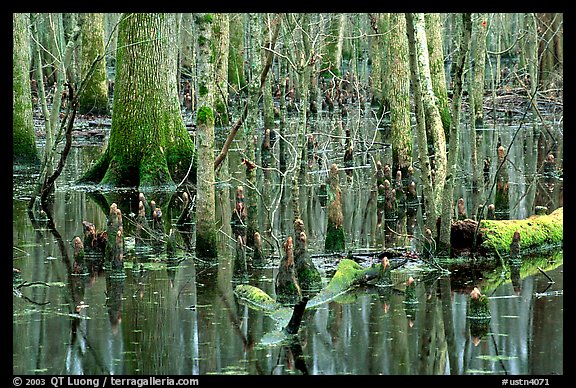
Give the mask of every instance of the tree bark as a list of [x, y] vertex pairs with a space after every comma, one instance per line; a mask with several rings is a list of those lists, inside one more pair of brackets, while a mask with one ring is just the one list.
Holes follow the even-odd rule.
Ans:
[[136, 186], [141, 189], [160, 186], [175, 187], [175, 181], [186, 180], [196, 181], [196, 174], [194, 145], [183, 123], [177, 91], [176, 71], [177, 67], [176, 24], [176, 14], [137, 13], [123, 15], [119, 24], [118, 51], [116, 57], [116, 75], [112, 124], [108, 146], [101, 158], [81, 177], [80, 181], [97, 183], [110, 186]]
[[214, 161], [214, 93], [215, 85], [214, 68], [212, 52], [212, 34], [214, 15], [206, 13], [199, 13], [194, 15], [194, 20], [197, 33], [197, 45], [199, 52], [197, 58], [198, 80], [198, 87], [197, 136], [197, 150], [198, 156], [197, 177], [196, 240], [196, 254], [200, 257], [217, 258], [217, 232], [215, 222], [215, 177], [213, 165]]
[[391, 140], [392, 146], [393, 160], [392, 171], [394, 172], [400, 169], [405, 177], [407, 174], [407, 168], [412, 164], [412, 134], [410, 118], [410, 71], [408, 55], [408, 42], [406, 36], [406, 26], [404, 14], [394, 13], [390, 15], [390, 24], [391, 32], [389, 40], [389, 45], [390, 54], [388, 57], [387, 69], [389, 77], [388, 86], [388, 100], [390, 104]]
[[473, 26], [473, 32], [475, 32], [474, 46], [473, 59], [474, 57], [473, 78], [473, 85], [471, 93], [473, 95], [474, 115], [475, 124], [479, 126], [483, 125], [483, 113], [484, 91], [486, 52], [486, 40], [488, 28], [488, 18], [486, 13], [479, 13], [475, 19], [475, 23]]
[[[100, 13], [88, 13], [83, 15], [84, 19], [83, 27], [81, 35], [82, 43], [82, 79], [86, 79], [85, 87], [83, 92], [80, 97], [79, 113], [90, 113], [94, 115], [104, 115], [109, 114], [108, 97], [108, 89], [107, 74], [105, 56], [104, 31], [104, 14]], [[92, 68], [94, 60], [98, 61], [89, 77], [87, 72]]]
[[450, 245], [450, 234], [452, 222], [452, 215], [454, 195], [454, 183], [459, 151], [460, 115], [462, 94], [463, 74], [467, 56], [469, 51], [471, 34], [471, 15], [465, 12], [462, 16], [462, 30], [456, 59], [454, 63], [455, 68], [454, 79], [452, 82], [453, 88], [453, 96], [451, 109], [452, 115], [450, 122], [450, 134], [451, 144], [448, 157], [448, 169], [446, 177], [446, 185], [444, 189], [441, 218], [439, 251], [443, 251], [449, 249]]
[[29, 51], [30, 43], [28, 25], [30, 21], [29, 14], [23, 13], [13, 13], [13, 20], [13, 120], [12, 124], [13, 136], [13, 162], [18, 162], [36, 164], [39, 162], [34, 129], [32, 110], [33, 106], [31, 97], [30, 76], [29, 72], [31, 60]]
[[444, 56], [443, 43], [442, 39], [444, 30], [441, 18], [441, 14], [437, 13], [427, 13], [425, 16], [425, 24], [428, 41], [428, 50], [430, 62], [430, 68], [432, 81], [432, 85], [438, 109], [440, 113], [447, 143], [449, 142], [450, 120], [450, 110], [447, 89], [446, 77], [444, 69]]
[[421, 178], [423, 189], [422, 199], [424, 207], [424, 212], [426, 227], [433, 231], [435, 227], [437, 214], [434, 205], [434, 193], [432, 183], [430, 160], [428, 154], [428, 145], [422, 98], [422, 87], [419, 75], [419, 66], [416, 57], [416, 49], [415, 34], [412, 14], [406, 13], [406, 24], [409, 46], [409, 53], [411, 72], [412, 88], [414, 97], [414, 101], [416, 121], [416, 136], [418, 148], [418, 156], [421, 168]]
[[215, 126], [228, 126], [230, 119], [228, 113], [228, 100], [229, 96], [228, 87], [228, 70], [229, 64], [228, 57], [230, 40], [229, 25], [229, 14], [225, 13], [219, 13], [214, 15], [214, 35], [216, 51], [215, 74], [216, 89], [214, 93], [215, 121]]
[[435, 102], [435, 96], [433, 90], [429, 63], [427, 39], [424, 26], [424, 19], [422, 13], [413, 13], [413, 20], [416, 56], [418, 63], [419, 78], [422, 84], [422, 99], [426, 120], [426, 124], [429, 129], [429, 133], [433, 136], [433, 142], [435, 150], [434, 161], [434, 206], [436, 215], [440, 212], [441, 197], [446, 175], [446, 144], [443, 126], [439, 112]]

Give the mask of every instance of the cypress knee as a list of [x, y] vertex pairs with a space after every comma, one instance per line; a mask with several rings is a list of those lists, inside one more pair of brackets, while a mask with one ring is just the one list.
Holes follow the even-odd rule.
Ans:
[[277, 273], [275, 284], [276, 299], [278, 303], [292, 305], [298, 302], [301, 298], [301, 292], [298, 280], [296, 275], [293, 252], [293, 242], [292, 237], [288, 237], [284, 245], [284, 254], [280, 262], [278, 274]]

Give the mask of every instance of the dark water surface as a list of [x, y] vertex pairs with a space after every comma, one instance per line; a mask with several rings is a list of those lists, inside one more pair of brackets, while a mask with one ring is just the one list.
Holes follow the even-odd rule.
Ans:
[[[178, 235], [179, 248], [176, 259], [169, 260], [163, 247], [155, 249], [138, 245], [130, 234], [130, 212], [137, 212], [136, 193], [98, 192], [71, 183], [96, 158], [102, 146], [74, 146], [56, 192], [52, 216], [61, 240], [44, 225], [35, 230], [26, 211], [35, 176], [28, 170], [14, 167], [13, 222], [13, 266], [21, 271], [22, 281], [41, 283], [21, 288], [22, 295], [13, 296], [13, 373], [61, 375], [270, 374], [460, 375], [464, 374], [533, 375], [563, 374], [563, 250], [540, 252], [514, 271], [500, 266], [486, 270], [476, 267], [459, 268], [449, 274], [433, 272], [411, 263], [393, 277], [394, 286], [362, 288], [306, 312], [300, 331], [292, 341], [271, 345], [261, 343], [267, 333], [275, 331], [275, 322], [263, 312], [244, 305], [234, 295], [233, 265], [235, 253], [229, 222], [235, 187], [244, 180], [239, 139], [229, 155], [229, 178], [219, 184], [217, 196], [217, 219], [221, 228], [218, 262], [210, 263], [196, 258], [193, 251], [184, 249], [184, 237]], [[357, 148], [351, 180], [341, 171], [347, 249], [358, 251], [379, 251], [385, 246], [412, 246], [418, 250], [417, 240], [391, 234], [384, 241], [376, 227], [376, 210], [367, 206], [374, 181], [374, 162], [391, 160], [390, 149], [374, 134], [374, 121], [348, 118], [343, 127], [350, 128]], [[562, 179], [544, 180], [540, 168], [544, 153], [549, 152], [549, 143], [543, 143], [538, 128], [527, 125], [511, 147], [509, 156], [510, 218], [524, 218], [531, 215], [535, 206], [547, 206], [551, 211], [562, 205]], [[130, 196], [130, 201], [122, 201], [126, 232], [125, 278], [112, 277], [105, 271], [70, 277], [66, 266], [73, 260], [71, 240], [82, 235], [82, 221], [87, 220], [104, 230], [108, 216], [102, 201], [109, 203]], [[322, 256], [327, 214], [318, 201], [317, 190], [331, 162], [341, 163], [344, 139], [323, 137], [343, 122], [326, 120], [311, 123], [317, 133], [319, 162], [308, 168], [300, 190], [302, 215], [310, 233], [309, 249], [327, 284], [339, 257]], [[289, 179], [282, 181], [275, 171], [266, 176], [259, 173], [261, 230], [272, 228], [266, 237], [267, 267], [251, 271], [247, 281], [274, 296], [274, 282], [279, 260], [274, 237], [281, 242], [293, 231]], [[496, 162], [496, 143], [510, 144], [518, 125], [481, 129], [480, 163], [487, 155]], [[478, 327], [467, 315], [469, 292], [477, 285], [489, 298], [492, 317], [488, 325]], [[472, 193], [469, 151], [463, 148], [456, 195], [464, 198], [470, 210], [478, 202]], [[158, 197], [164, 212], [164, 224], [167, 232], [178, 218], [178, 210], [169, 210], [176, 197]], [[417, 303], [405, 303], [405, 281], [408, 273], [416, 279]], [[421, 235], [422, 215], [420, 210], [414, 221], [414, 235]], [[563, 152], [561, 140], [553, 149], [559, 162]], [[463, 144], [471, 144], [469, 131], [463, 130]]]

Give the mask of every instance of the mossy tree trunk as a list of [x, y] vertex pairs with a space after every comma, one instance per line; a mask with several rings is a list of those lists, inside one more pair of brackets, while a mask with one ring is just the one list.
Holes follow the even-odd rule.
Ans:
[[331, 76], [330, 72], [337, 76], [340, 75], [340, 68], [342, 56], [343, 40], [346, 24], [347, 14], [343, 13], [339, 14], [330, 14], [330, 24], [328, 33], [325, 39], [326, 46], [325, 46], [322, 65], [322, 69], [327, 71], [323, 74], [327, 77]]
[[[387, 25], [384, 20], [386, 14], [378, 13], [374, 13], [372, 14], [368, 14], [371, 29], [369, 33], [374, 34], [370, 38], [371, 53], [370, 51], [372, 65], [371, 74], [371, 81], [370, 85], [371, 89], [371, 104], [374, 106], [383, 106], [386, 81], [384, 79], [384, 72], [386, 59], [388, 58], [386, 51], [388, 47], [387, 42], [387, 34], [383, 34]], [[377, 116], [380, 117], [381, 111]]]
[[441, 215], [440, 238], [438, 246], [440, 252], [446, 253], [450, 246], [451, 224], [453, 205], [455, 174], [457, 170], [457, 165], [459, 150], [460, 117], [463, 79], [463, 74], [470, 46], [472, 22], [470, 13], [464, 13], [462, 16], [461, 36], [456, 59], [454, 63], [455, 69], [454, 78], [452, 83], [453, 87], [453, 96], [451, 108], [450, 133], [451, 145], [449, 150], [446, 183], [444, 190]]
[[229, 28], [229, 14], [225, 13], [218, 13], [214, 15], [214, 36], [216, 53], [215, 72], [215, 80], [217, 87], [214, 93], [215, 121], [216, 126], [229, 126], [228, 105], [228, 56], [230, 39]]
[[234, 93], [239, 93], [240, 89], [246, 86], [246, 78], [244, 68], [244, 29], [245, 25], [244, 23], [245, 15], [244, 13], [230, 15], [230, 36], [228, 65], [228, 79], [231, 88]]
[[39, 162], [33, 123], [32, 104], [30, 84], [30, 42], [28, 26], [30, 22], [29, 14], [25, 13], [13, 13], [13, 123], [13, 161], [20, 163], [37, 163]]
[[414, 107], [416, 119], [416, 137], [418, 149], [418, 157], [421, 168], [421, 177], [423, 189], [422, 201], [425, 209], [424, 213], [426, 225], [430, 230], [434, 230], [436, 217], [436, 212], [434, 204], [434, 198], [432, 182], [430, 159], [428, 155], [428, 144], [423, 104], [422, 99], [422, 87], [419, 75], [419, 64], [416, 57], [417, 57], [414, 25], [412, 19], [412, 14], [406, 13], [406, 28], [408, 39], [409, 54], [411, 74], [412, 88], [414, 99]]
[[292, 207], [294, 220], [301, 218], [300, 201], [300, 191], [303, 155], [306, 149], [305, 145], [307, 128], [307, 115], [308, 109], [310, 76], [314, 62], [315, 50], [313, 50], [318, 48], [312, 46], [312, 37], [310, 34], [310, 14], [302, 14], [296, 15], [292, 14], [287, 16], [287, 20], [286, 27], [288, 31], [302, 30], [300, 34], [294, 34], [289, 50], [292, 52], [291, 63], [296, 66], [295, 71], [297, 78], [298, 88], [300, 92], [299, 99], [297, 133], [297, 146], [295, 147], [297, 151], [294, 174], [292, 177]]
[[432, 85], [428, 52], [427, 36], [426, 35], [423, 13], [415, 13], [410, 17], [413, 21], [415, 44], [415, 51], [418, 64], [418, 70], [421, 83], [422, 102], [426, 119], [427, 133], [433, 137], [434, 151], [434, 205], [436, 214], [439, 214], [443, 187], [445, 183], [446, 169], [446, 142], [441, 117], [435, 102], [435, 97]]
[[196, 240], [196, 256], [213, 258], [217, 257], [217, 232], [215, 222], [215, 192], [214, 155], [214, 111], [213, 113], [215, 81], [213, 62], [215, 58], [212, 54], [212, 38], [214, 15], [206, 13], [198, 13], [193, 16], [196, 27], [198, 54], [197, 58], [198, 80], [198, 109], [196, 117], [197, 121], [197, 151], [198, 155], [197, 178]]
[[390, 15], [390, 34], [388, 46], [390, 50], [386, 67], [388, 71], [388, 100], [390, 104], [391, 139], [393, 158], [393, 171], [402, 170], [403, 176], [407, 176], [407, 168], [412, 164], [412, 134], [410, 118], [410, 70], [408, 58], [408, 42], [406, 36], [406, 26], [404, 14], [398, 13], [394, 13]]
[[[83, 27], [81, 35], [82, 47], [81, 61], [82, 65], [82, 79], [86, 79], [85, 88], [79, 99], [80, 104], [79, 109], [79, 113], [90, 113], [96, 115], [104, 115], [109, 114], [108, 97], [108, 87], [105, 54], [104, 29], [104, 14], [100, 13], [87, 13], [81, 16], [84, 18]], [[98, 61], [96, 65], [92, 66], [94, 61]], [[93, 67], [91, 76], [88, 73]]]
[[[152, 13], [122, 14], [119, 27], [112, 124], [108, 145], [102, 156], [79, 180], [86, 182], [95, 182], [105, 186], [135, 186], [141, 189], [165, 186], [172, 189], [176, 182], [186, 178], [194, 181], [196, 177], [194, 144], [187, 132], [182, 119], [177, 91], [177, 55], [176, 14]], [[189, 174], [190, 163], [194, 163]]]
[[[264, 87], [262, 92], [263, 108], [263, 116], [264, 130], [274, 128], [274, 105], [273, 88], [274, 72], [269, 71], [265, 79]], [[273, 28], [272, 23], [273, 19], [271, 14], [265, 14], [265, 17], [263, 18], [265, 27], [262, 32], [262, 41], [264, 47], [269, 47], [273, 38]], [[266, 50], [262, 50], [261, 63], [265, 64], [267, 54]]]
[[430, 62], [430, 69], [432, 81], [432, 86], [441, 118], [447, 143], [449, 142], [450, 120], [450, 110], [447, 89], [446, 77], [444, 69], [443, 31], [443, 24], [441, 18], [441, 14], [437, 13], [427, 13], [424, 15], [426, 32], [428, 40], [428, 50]]
[[[249, 39], [248, 61], [249, 65], [248, 104], [248, 113], [246, 119], [244, 128], [245, 142], [245, 158], [254, 163], [256, 162], [256, 145], [257, 129], [261, 120], [261, 115], [259, 107], [260, 77], [262, 66], [262, 36], [261, 32], [262, 14], [252, 13], [248, 15]], [[252, 247], [254, 233], [258, 231], [258, 199], [256, 175], [256, 168], [246, 168], [246, 179], [247, 183], [246, 188], [247, 224], [246, 245]]]
[[488, 27], [488, 15], [485, 13], [480, 13], [475, 15], [473, 26], [473, 58], [474, 62], [473, 71], [473, 80], [471, 94], [473, 96], [474, 120], [476, 125], [483, 125], [483, 114], [485, 70], [486, 56], [486, 42]]

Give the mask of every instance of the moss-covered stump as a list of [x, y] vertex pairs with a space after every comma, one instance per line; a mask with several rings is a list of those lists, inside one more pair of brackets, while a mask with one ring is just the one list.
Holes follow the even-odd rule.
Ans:
[[327, 229], [325, 240], [325, 252], [329, 253], [336, 252], [343, 252], [345, 248], [345, 237], [343, 225], [344, 217], [343, 218], [341, 199], [342, 193], [339, 184], [338, 168], [336, 164], [332, 164], [330, 168], [327, 184], [328, 194], [328, 203], [327, 212], [328, 214]]
[[510, 253], [510, 245], [517, 230], [522, 237], [522, 246], [521, 255], [527, 254], [542, 248], [558, 247], [563, 245], [563, 208], [561, 207], [548, 215], [537, 215], [521, 220], [481, 220], [479, 229], [476, 221], [470, 220], [458, 221], [453, 224], [451, 233], [452, 256], [468, 255], [472, 247], [474, 234], [478, 228], [477, 245], [479, 254], [485, 256], [507, 257]]
[[470, 319], [491, 319], [491, 314], [489, 306], [489, 300], [487, 296], [481, 293], [481, 292], [476, 286], [470, 293], [467, 316]]
[[263, 268], [266, 264], [266, 260], [265, 256], [263, 252], [262, 242], [262, 238], [259, 232], [254, 232], [254, 245], [252, 258], [251, 263], [252, 267], [259, 268]]
[[295, 232], [297, 237], [295, 242], [294, 255], [296, 274], [302, 293], [309, 297], [313, 296], [312, 294], [319, 291], [322, 287], [322, 279], [319, 271], [314, 264], [307, 250], [307, 236], [303, 228], [304, 224], [300, 218], [295, 221]]
[[275, 286], [277, 301], [283, 304], [292, 305], [301, 300], [301, 292], [299, 283], [296, 274], [293, 251], [293, 242], [292, 237], [288, 237], [284, 245], [284, 254], [281, 260], [278, 273], [276, 277]]
[[325, 240], [325, 253], [343, 252], [345, 249], [345, 238], [344, 227], [336, 225], [328, 221], [327, 230]]

